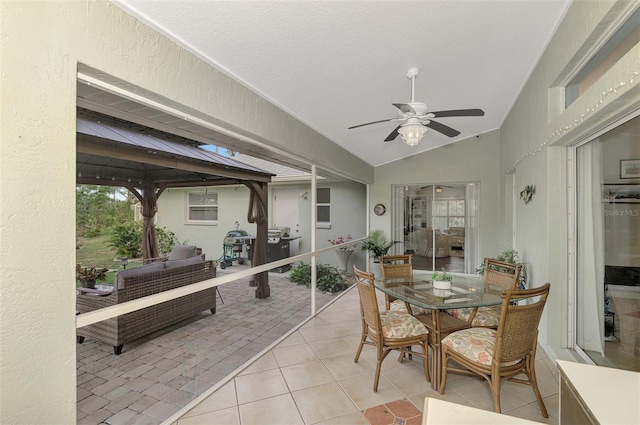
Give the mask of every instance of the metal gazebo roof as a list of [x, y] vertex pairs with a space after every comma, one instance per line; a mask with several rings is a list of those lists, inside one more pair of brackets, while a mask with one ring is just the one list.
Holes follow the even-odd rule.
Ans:
[[76, 160], [77, 182], [81, 184], [93, 184], [117, 186], [128, 186], [123, 183], [137, 187], [144, 182], [153, 182], [156, 187], [181, 187], [237, 184], [245, 181], [270, 182], [274, 174], [201, 148], [198, 143], [191, 140], [88, 111], [79, 110], [77, 120], [77, 155]]

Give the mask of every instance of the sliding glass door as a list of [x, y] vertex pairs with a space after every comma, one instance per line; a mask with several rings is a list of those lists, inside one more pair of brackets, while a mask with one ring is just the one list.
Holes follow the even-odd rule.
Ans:
[[426, 184], [394, 186], [393, 192], [395, 211], [399, 212], [394, 216], [393, 239], [402, 241], [402, 252], [414, 254], [413, 263], [415, 269], [428, 270], [439, 270], [443, 268], [451, 272], [473, 272], [477, 266], [477, 245], [478, 183], [452, 183], [442, 184], [424, 183]]
[[640, 117], [636, 117], [603, 134], [575, 148], [575, 173], [576, 191], [575, 214], [576, 252], [575, 301], [575, 347], [582, 356], [596, 364], [612, 367], [640, 371]]

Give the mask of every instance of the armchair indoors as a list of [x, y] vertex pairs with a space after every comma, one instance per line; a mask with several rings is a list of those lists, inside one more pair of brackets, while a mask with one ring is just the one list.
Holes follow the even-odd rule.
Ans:
[[[492, 292], [498, 294], [504, 290], [515, 290], [519, 288], [519, 278], [523, 266], [504, 262], [493, 259], [485, 258], [483, 278], [484, 288], [485, 292]], [[489, 327], [496, 328], [499, 322], [500, 306], [483, 307], [456, 309], [448, 310], [449, 314], [459, 319], [467, 322], [474, 327]]]
[[[418, 252], [420, 255], [429, 256], [433, 253], [434, 249], [433, 242], [433, 235], [434, 229], [430, 228], [421, 229], [417, 232]], [[449, 234], [441, 233], [439, 229], [435, 229], [435, 257], [438, 258], [446, 257], [450, 256], [451, 245]]]
[[[360, 344], [354, 360], [357, 363], [363, 348], [364, 344], [376, 346], [377, 359], [373, 390], [377, 392], [382, 362], [392, 350], [398, 350], [404, 354], [415, 355], [424, 358], [423, 366], [426, 380], [430, 381], [428, 362], [428, 330], [419, 320], [407, 313], [387, 310], [383, 312], [379, 311], [373, 274], [361, 271], [354, 266], [354, 273], [359, 295], [362, 325], [362, 334]], [[422, 353], [412, 350], [413, 345], [420, 345]], [[405, 356], [401, 356], [399, 361], [403, 360]]]
[[[380, 257], [380, 264], [382, 280], [400, 278], [411, 279], [413, 275], [412, 259], [412, 255], [395, 255]], [[400, 311], [405, 313], [414, 314], [422, 314], [427, 312], [426, 309], [416, 306], [411, 306], [407, 303], [385, 294], [385, 306], [386, 310]]]
[[[543, 416], [548, 419], [548, 414], [539, 390], [535, 370], [535, 358], [537, 346], [538, 327], [551, 284], [547, 283], [541, 287], [527, 290], [506, 291], [502, 293], [500, 320], [497, 330], [486, 328], [474, 328], [466, 329], [449, 334], [442, 342], [442, 378], [439, 392], [443, 395], [446, 385], [447, 373], [451, 371], [480, 376], [489, 383], [494, 401], [494, 410], [501, 414], [500, 393], [502, 384], [507, 380], [531, 386]], [[448, 365], [452, 359], [458, 366]]]
[[450, 236], [450, 244], [451, 248], [454, 248], [464, 250], [465, 236], [465, 227], [449, 227], [446, 233]]

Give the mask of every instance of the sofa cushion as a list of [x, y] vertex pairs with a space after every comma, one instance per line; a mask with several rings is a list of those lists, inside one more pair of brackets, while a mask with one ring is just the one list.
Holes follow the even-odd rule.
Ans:
[[465, 227], [449, 227], [448, 230], [448, 234], [452, 236], [464, 237], [465, 235]]
[[186, 259], [170, 260], [169, 260], [164, 263], [166, 269], [171, 269], [185, 266], [193, 264], [202, 263], [203, 261], [202, 257], [200, 256], [194, 256]]
[[172, 250], [168, 257], [168, 260], [180, 260], [190, 258], [196, 256], [196, 246], [190, 245], [175, 245]]
[[164, 270], [165, 267], [164, 262], [154, 262], [138, 268], [132, 268], [121, 271], [117, 273], [116, 279], [117, 285], [117, 289], [122, 289], [124, 286], [124, 279], [128, 277], [136, 277], [141, 276], [148, 273], [160, 271]]

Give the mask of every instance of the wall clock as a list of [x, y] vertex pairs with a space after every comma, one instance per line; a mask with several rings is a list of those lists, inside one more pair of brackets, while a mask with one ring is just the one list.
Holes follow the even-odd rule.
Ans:
[[383, 215], [386, 211], [386, 207], [382, 204], [381, 205], [380, 203], [375, 205], [373, 210], [375, 214], [379, 216]]

